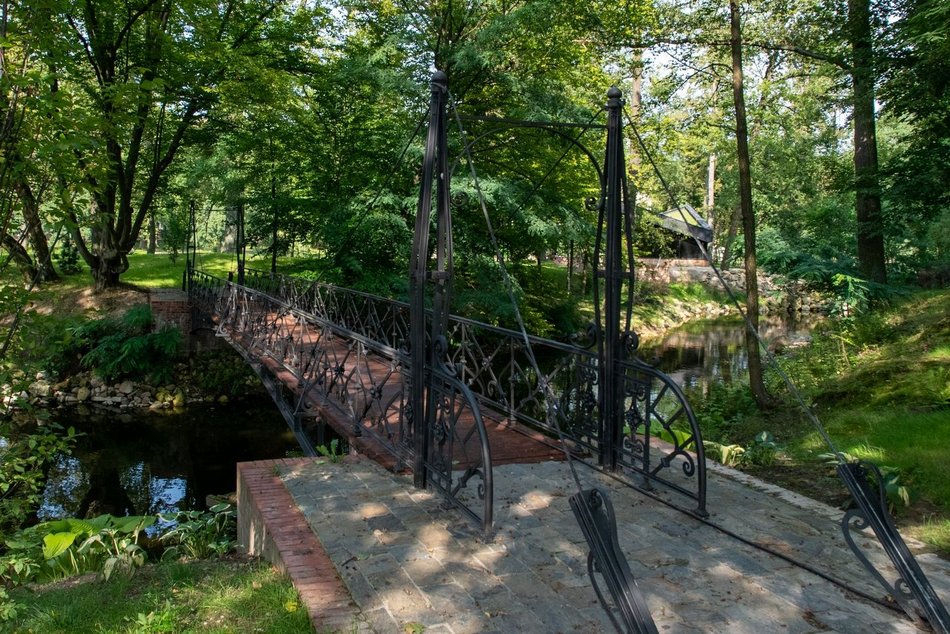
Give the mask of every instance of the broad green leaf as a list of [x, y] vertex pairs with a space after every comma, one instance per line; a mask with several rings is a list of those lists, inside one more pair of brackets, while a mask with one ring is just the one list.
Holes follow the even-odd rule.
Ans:
[[44, 559], [49, 560], [53, 559], [63, 553], [71, 547], [77, 537], [76, 533], [70, 532], [59, 532], [46, 535], [43, 539], [43, 555]]

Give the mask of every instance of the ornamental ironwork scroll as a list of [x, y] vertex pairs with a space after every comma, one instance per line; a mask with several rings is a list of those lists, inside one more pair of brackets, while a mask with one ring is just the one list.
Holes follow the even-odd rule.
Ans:
[[[838, 474], [851, 494], [857, 506], [845, 513], [840, 523], [848, 546], [871, 575], [893, 598], [912, 619], [918, 620], [922, 615], [934, 630], [945, 634], [950, 632], [950, 615], [940, 600], [920, 566], [895, 527], [888, 511], [884, 479], [880, 471], [872, 462], [842, 462], [837, 468]], [[893, 582], [888, 582], [855, 541], [852, 532], [863, 530], [870, 527], [897, 571], [899, 577]]]
[[[612, 505], [605, 493], [597, 488], [580, 491], [569, 498], [572, 510], [591, 549], [588, 556], [588, 573], [597, 597], [618, 632], [628, 632], [636, 634], [658, 634], [658, 629], [619, 545], [616, 520]], [[597, 577], [602, 577], [607, 586], [610, 599], [601, 590]], [[620, 615], [619, 620], [614, 612]]]

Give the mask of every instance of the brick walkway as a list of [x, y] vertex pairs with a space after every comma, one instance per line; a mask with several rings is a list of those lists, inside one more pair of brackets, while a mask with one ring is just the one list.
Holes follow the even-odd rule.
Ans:
[[[322, 546], [319, 565], [324, 579], [341, 579], [360, 612], [345, 612], [339, 586], [333, 586], [328, 606], [344, 619], [317, 621], [324, 627], [346, 631], [402, 632], [421, 625], [427, 634], [479, 632], [612, 632], [586, 575], [587, 547], [566, 499], [575, 491], [564, 462], [495, 467], [496, 534], [487, 542], [456, 511], [443, 508], [436, 494], [412, 489], [410, 477], [391, 474], [365, 458], [334, 464], [320, 460], [277, 461], [281, 481]], [[882, 632], [919, 632], [903, 614], [862, 599], [822, 577], [748, 545], [595, 472], [581, 468], [585, 486], [596, 485], [608, 491], [618, 517], [620, 542], [661, 632]], [[792, 558], [803, 561], [857, 589], [878, 596], [882, 594], [844, 544], [836, 523], [841, 512], [718, 467], [710, 476], [711, 520]], [[950, 566], [932, 555], [921, 555], [920, 562], [942, 598], [950, 596]], [[252, 470], [242, 466], [246, 478], [276, 481], [273, 464]], [[883, 557], [875, 541], [858, 538], [863, 548], [875, 559]], [[305, 600], [328, 598], [305, 584]], [[287, 508], [285, 500], [268, 503], [280, 517]], [[319, 603], [310, 613], [319, 619], [323, 609]], [[290, 574], [307, 572], [301, 566], [290, 566]], [[328, 557], [335, 569], [331, 573], [323, 557]]]

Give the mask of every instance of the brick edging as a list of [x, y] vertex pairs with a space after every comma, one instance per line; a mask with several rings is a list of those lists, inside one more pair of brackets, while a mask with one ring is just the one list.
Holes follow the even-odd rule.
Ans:
[[308, 611], [312, 623], [317, 630], [347, 630], [352, 628], [358, 610], [334, 565], [276, 472], [282, 468], [297, 468], [310, 463], [314, 458], [291, 458], [237, 463], [238, 540], [250, 555], [264, 557], [290, 578]]

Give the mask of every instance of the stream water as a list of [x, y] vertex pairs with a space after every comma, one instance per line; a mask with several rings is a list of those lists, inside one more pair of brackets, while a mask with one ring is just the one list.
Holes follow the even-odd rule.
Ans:
[[277, 409], [267, 400], [226, 405], [193, 405], [180, 414], [152, 413], [134, 416], [102, 411], [85, 416], [59, 414], [54, 420], [65, 427], [72, 425], [80, 434], [72, 456], [60, 457], [50, 474], [39, 514], [41, 520], [63, 517], [83, 517], [109, 513], [115, 515], [149, 514], [179, 510], [204, 509], [207, 495], [228, 494], [235, 490], [235, 466], [237, 462], [282, 457], [299, 449], [295, 439]]
[[[737, 319], [717, 319], [713, 320], [696, 320], [669, 332], [661, 339], [641, 345], [639, 353], [641, 359], [667, 373], [682, 387], [707, 392], [709, 385], [716, 383], [729, 383], [746, 375], [748, 368], [748, 357], [745, 347], [745, 325]], [[792, 347], [808, 342], [817, 322], [813, 320], [807, 321], [793, 321], [776, 317], [762, 319], [760, 323], [760, 334], [771, 349]]]
[[[102, 514], [144, 514], [206, 508], [206, 496], [229, 493], [235, 489], [235, 463], [242, 461], [275, 458], [299, 451], [297, 443], [277, 409], [265, 398], [250, 404], [191, 406], [182, 414], [158, 414], [132, 415], [107, 412], [85, 416], [59, 414], [54, 420], [64, 426], [73, 426], [81, 433], [72, 456], [61, 457], [50, 474], [39, 515], [41, 520], [62, 517], [81, 517]], [[747, 372], [743, 324], [737, 320], [696, 321], [672, 331], [660, 340], [641, 346], [640, 357], [671, 375], [683, 387], [705, 391], [713, 382], [730, 382]], [[760, 325], [764, 340], [787, 346], [807, 340], [814, 324], [769, 319]]]

